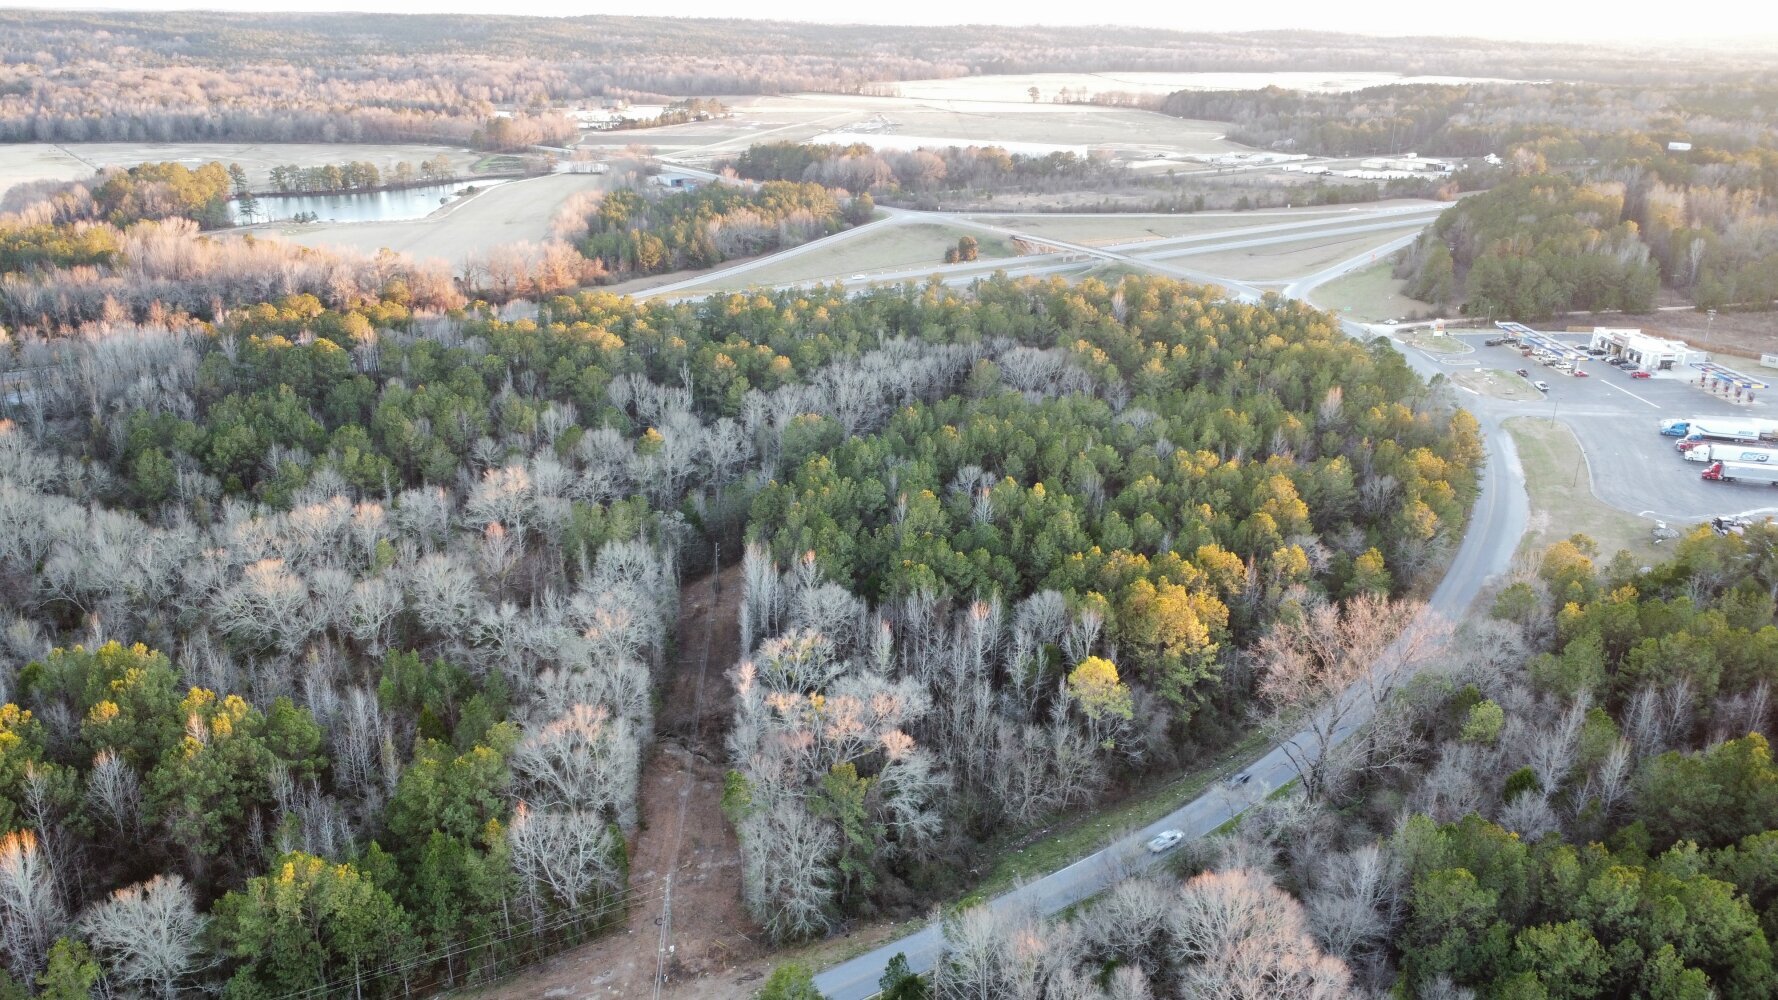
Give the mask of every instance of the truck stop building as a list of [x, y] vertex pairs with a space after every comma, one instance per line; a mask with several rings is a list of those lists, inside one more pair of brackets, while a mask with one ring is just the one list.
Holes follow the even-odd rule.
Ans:
[[1636, 329], [1594, 327], [1589, 347], [1596, 350], [1604, 350], [1611, 359], [1623, 358], [1634, 363], [1643, 370], [1651, 372], [1673, 370], [1697, 365], [1709, 361], [1708, 353], [1690, 346], [1682, 341], [1662, 339], [1646, 335]]

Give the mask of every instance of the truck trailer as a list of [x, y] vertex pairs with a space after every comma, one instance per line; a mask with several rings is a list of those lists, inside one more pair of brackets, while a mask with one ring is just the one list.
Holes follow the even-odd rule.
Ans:
[[1718, 461], [1711, 464], [1701, 473], [1701, 478], [1708, 481], [1756, 483], [1770, 485], [1778, 485], [1778, 467], [1743, 463], [1727, 463]]
[[1731, 443], [1692, 441], [1680, 441], [1682, 456], [1689, 461], [1705, 463], [1717, 461], [1756, 464], [1778, 464], [1778, 449], [1760, 448]]
[[1714, 429], [1727, 429], [1735, 432], [1734, 439], [1750, 439], [1764, 438], [1778, 440], [1778, 420], [1738, 416], [1693, 417], [1665, 418], [1658, 421], [1658, 429], [1661, 434], [1673, 437], [1685, 437], [1697, 434], [1706, 427]]
[[1747, 421], [1714, 419], [1709, 421], [1693, 421], [1689, 423], [1683, 435], [1683, 440], [1696, 441], [1760, 442], [1764, 430], [1757, 424]]

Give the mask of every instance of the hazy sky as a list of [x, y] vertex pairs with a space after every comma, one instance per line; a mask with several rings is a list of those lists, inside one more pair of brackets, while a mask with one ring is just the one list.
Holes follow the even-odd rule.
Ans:
[[737, 17], [882, 23], [1125, 24], [1203, 31], [1297, 28], [1376, 34], [1435, 34], [1537, 39], [1617, 39], [1706, 41], [1725, 40], [1743, 48], [1755, 36], [1771, 44], [1778, 60], [1778, 5], [1771, 0], [1625, 0], [1607, 5], [1591, 0], [1489, 0], [1483, 3], [1430, 0], [1268, 0], [1262, 3], [1181, 3], [1176, 0], [1140, 0], [1122, 5], [1046, 0], [897, 0], [865, 8], [835, 4], [830, 0], [773, 0], [741, 4], [728, 0], [685, 0], [656, 4], [535, 0], [318, 0], [212, 0], [193, 4], [152, 0], [65, 0], [54, 8], [265, 10], [496, 13], [564, 16], [601, 13], [658, 14], [693, 17]]

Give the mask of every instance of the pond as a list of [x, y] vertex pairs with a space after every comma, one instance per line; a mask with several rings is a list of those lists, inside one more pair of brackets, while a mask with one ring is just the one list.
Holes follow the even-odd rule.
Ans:
[[[364, 222], [408, 220], [423, 218], [471, 188], [484, 189], [503, 182], [497, 179], [465, 181], [381, 191], [304, 195], [258, 195], [254, 222], [289, 220], [303, 213], [312, 213], [322, 222]], [[231, 200], [229, 207], [232, 220], [238, 224], [244, 221], [239, 217], [237, 204]]]

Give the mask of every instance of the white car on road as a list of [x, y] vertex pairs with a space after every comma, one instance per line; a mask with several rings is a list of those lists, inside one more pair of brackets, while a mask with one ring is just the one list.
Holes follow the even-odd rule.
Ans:
[[1157, 854], [1163, 853], [1177, 846], [1184, 838], [1183, 831], [1176, 829], [1170, 829], [1162, 832], [1147, 842], [1146, 849], [1152, 853]]

